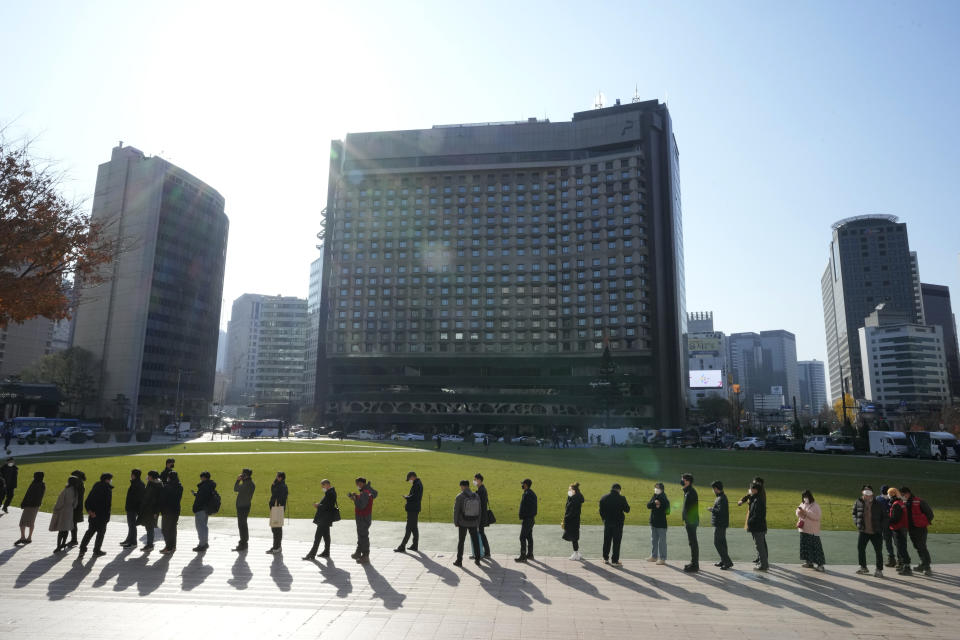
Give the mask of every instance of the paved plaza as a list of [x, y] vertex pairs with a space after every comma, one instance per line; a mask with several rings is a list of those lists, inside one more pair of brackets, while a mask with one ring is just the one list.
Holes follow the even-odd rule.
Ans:
[[[480, 569], [466, 561], [463, 570], [452, 566], [453, 554], [426, 543], [422, 553], [397, 554], [384, 545], [373, 550], [370, 564], [359, 565], [349, 557], [355, 539], [352, 521], [335, 525], [332, 559], [303, 561], [310, 523], [294, 522], [288, 529], [282, 556], [265, 554], [269, 532], [264, 523], [252, 522], [250, 550], [241, 554], [229, 551], [235, 541], [231, 518], [213, 519], [209, 551], [199, 556], [188, 549], [196, 543], [191, 518], [181, 519], [179, 550], [171, 556], [120, 549], [126, 526], [115, 517], [108, 528], [105, 557], [78, 559], [77, 550], [53, 556], [54, 534], [47, 532], [48, 514], [40, 514], [33, 545], [8, 547], [17, 537], [18, 508], [0, 519], [0, 631], [3, 637], [113, 639], [184, 637], [411, 639], [449, 638], [526, 639], [675, 637], [752, 638], [956, 638], [955, 620], [960, 610], [960, 564], [936, 564], [934, 577], [903, 578], [890, 571], [884, 579], [854, 575], [852, 565], [830, 565], [826, 574], [811, 573], [795, 564], [775, 564], [769, 574], [755, 574], [743, 557], [733, 571], [721, 571], [704, 563], [700, 574], [688, 575], [680, 571], [687, 548], [671, 537], [672, 558], [667, 566], [656, 566], [641, 559], [625, 559], [623, 569], [602, 565], [594, 548], [584, 547], [587, 563], [544, 555], [528, 565], [514, 564], [503, 535], [491, 540], [495, 558]], [[395, 544], [396, 523], [374, 523], [373, 544]], [[440, 525], [428, 525], [423, 541], [441, 531]], [[700, 537], [704, 553], [709, 550], [708, 528]], [[562, 547], [548, 542], [544, 550], [556, 554]]]

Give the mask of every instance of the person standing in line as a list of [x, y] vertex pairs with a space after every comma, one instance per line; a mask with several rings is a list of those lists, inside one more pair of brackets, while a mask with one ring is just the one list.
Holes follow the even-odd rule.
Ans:
[[70, 548], [79, 545], [78, 534], [78, 525], [83, 522], [84, 514], [85, 485], [86, 477], [84, 472], [80, 470], [74, 470], [72, 473], [78, 480], [76, 489], [77, 493], [77, 500], [75, 504], [73, 517], [74, 524], [71, 530], [71, 537], [70, 542], [65, 547]]
[[724, 492], [723, 484], [719, 479], [710, 484], [715, 494], [714, 504], [707, 509], [711, 512], [711, 523], [714, 529], [714, 545], [720, 557], [720, 561], [714, 565], [723, 570], [727, 570], [733, 567], [733, 563], [729, 556], [726, 536], [726, 532], [729, 525], [729, 506], [727, 497]]
[[912, 576], [911, 562], [907, 545], [908, 520], [905, 505], [897, 488], [891, 487], [888, 491], [888, 498], [891, 504], [890, 511], [890, 523], [888, 528], [890, 529], [896, 544], [897, 560], [896, 569], [899, 575]]
[[876, 569], [873, 577], [883, 578], [882, 533], [883, 528], [888, 525], [887, 520], [889, 516], [883, 512], [882, 504], [877, 500], [870, 485], [864, 485], [859, 496], [853, 505], [852, 514], [854, 524], [859, 533], [857, 546], [860, 569], [855, 573], [867, 576], [870, 572], [867, 566], [866, 554], [865, 550], [869, 542], [874, 548], [876, 559]]
[[699, 572], [699, 549], [697, 537], [697, 530], [699, 523], [699, 516], [698, 495], [693, 486], [694, 477], [686, 472], [681, 478], [684, 495], [682, 506], [682, 520], [685, 526], [691, 553], [691, 562], [683, 567], [684, 572]]
[[79, 553], [80, 558], [85, 554], [90, 539], [96, 534], [92, 555], [96, 558], [107, 554], [101, 549], [111, 511], [113, 486], [112, 481], [113, 476], [109, 472], [100, 475], [100, 481], [94, 484], [84, 503], [89, 517], [88, 522], [88, 528], [80, 542]]
[[920, 564], [912, 570], [921, 572], [926, 576], [932, 576], [931, 558], [927, 546], [928, 526], [933, 522], [934, 514], [928, 503], [917, 496], [913, 495], [909, 487], [901, 487], [899, 491], [903, 497], [908, 523], [909, 536], [920, 558]]
[[803, 568], [814, 568], [820, 572], [824, 571], [825, 558], [820, 537], [822, 513], [811, 491], [807, 489], [801, 495], [802, 500], [796, 510], [797, 526], [800, 533], [800, 559], [804, 561]]
[[255, 491], [255, 484], [252, 478], [252, 470], [245, 467], [235, 481], [234, 490], [236, 494], [236, 506], [238, 529], [240, 539], [238, 545], [232, 550], [237, 552], [246, 550], [248, 546], [249, 535], [248, 526], [248, 518], [252, 504], [252, 498]]
[[760, 483], [755, 482], [751, 484], [748, 502], [747, 530], [752, 536], [757, 551], [758, 559], [754, 570], [765, 572], [769, 570], [768, 548], [765, 537], [767, 531], [766, 508], [766, 499], [763, 487]]
[[395, 552], [403, 553], [406, 549], [406, 545], [412, 535], [412, 543], [409, 548], [412, 551], [418, 551], [418, 541], [419, 537], [418, 522], [419, 512], [420, 514], [423, 492], [423, 484], [414, 471], [410, 471], [406, 476], [406, 481], [412, 485], [409, 494], [405, 495], [406, 526], [404, 536], [398, 548], [394, 549]]
[[[313, 521], [316, 526], [316, 530], [313, 545], [302, 560], [311, 560], [315, 557], [329, 558], [331, 541], [330, 530], [333, 523], [339, 520], [339, 511], [336, 491], [328, 479], [322, 479], [321, 486], [324, 495], [320, 502], [314, 504], [316, 511]], [[321, 539], [324, 544], [324, 550], [318, 555], [317, 553]]]
[[166, 484], [169, 476], [171, 473], [175, 473], [175, 458], [168, 458], [165, 462], [165, 468], [160, 473], [160, 479], [163, 484]]
[[183, 491], [183, 487], [179, 480], [178, 474], [170, 467], [164, 483], [161, 499], [161, 530], [165, 545], [159, 553], [166, 554], [172, 553], [176, 550], [177, 542], [177, 526], [181, 510], [181, 503]]
[[131, 469], [130, 484], [128, 488], [125, 501], [125, 510], [128, 529], [127, 537], [119, 544], [124, 548], [129, 548], [137, 546], [137, 521], [140, 511], [145, 490], [145, 485], [141, 479], [141, 469]]
[[58, 553], [67, 550], [67, 538], [74, 525], [74, 510], [78, 497], [79, 478], [72, 474], [68, 479], [67, 484], [60, 493], [52, 511], [49, 530], [57, 532], [57, 543], [54, 553]]
[[355, 518], [357, 534], [357, 550], [350, 556], [360, 563], [369, 562], [370, 547], [369, 530], [372, 523], [372, 517], [373, 505], [378, 493], [363, 477], [356, 477], [355, 482], [357, 493], [350, 492], [346, 495], [355, 503]]
[[657, 482], [654, 487], [654, 494], [648, 502], [646, 507], [650, 510], [651, 542], [651, 555], [646, 559], [659, 565], [665, 565], [667, 560], [667, 516], [670, 510], [670, 502], [665, 493], [663, 482]]
[[476, 492], [481, 501], [481, 516], [480, 523], [478, 527], [478, 537], [482, 545], [483, 551], [483, 558], [490, 558], [491, 554], [488, 540], [485, 533], [485, 529], [491, 525], [488, 493], [484, 483], [484, 479], [482, 474], [476, 473], [474, 477], [473, 483], [476, 488]]
[[11, 456], [6, 459], [6, 464], [0, 469], [0, 473], [5, 481], [5, 490], [3, 500], [2, 509], [3, 513], [8, 513], [8, 508], [12, 501], [14, 492], [18, 485], [18, 473], [19, 469], [15, 462], [14, 458]]
[[521, 563], [534, 559], [533, 548], [533, 529], [537, 512], [537, 495], [531, 490], [532, 480], [524, 479], [521, 484], [523, 491], [520, 504], [518, 517], [521, 522], [520, 539], [520, 555], [514, 561]]
[[[285, 482], [285, 472], [279, 470], [271, 487], [271, 496], [269, 502], [269, 508], [281, 507], [285, 513], [288, 496], [288, 488]], [[271, 548], [265, 552], [269, 554], [276, 554], [282, 552], [282, 536], [283, 514], [281, 516], [279, 523], [275, 522], [271, 511], [271, 529], [273, 536], [273, 543]]]
[[617, 567], [623, 566], [619, 560], [621, 544], [626, 513], [630, 512], [630, 507], [625, 497], [621, 495], [621, 486], [618, 482], [611, 485], [611, 491], [599, 500], [599, 513], [604, 525], [602, 555], [604, 564], [609, 563]]
[[[21, 535], [15, 545], [24, 545], [32, 543], [32, 536], [35, 526], [35, 521], [45, 493], [44, 472], [38, 470], [34, 475], [32, 483], [28, 486], [20, 505], [22, 511], [19, 524]], [[29, 534], [26, 532], [29, 528]]]
[[459, 482], [460, 490], [455, 500], [453, 518], [453, 523], [458, 529], [458, 537], [457, 556], [453, 566], [462, 567], [465, 537], [469, 534], [474, 551], [474, 561], [477, 566], [481, 566], [480, 551], [480, 544], [477, 530], [480, 522], [481, 502], [478, 495], [471, 491], [467, 479]]
[[[747, 505], [748, 507], [744, 522], [744, 530], [749, 530], [748, 524], [749, 516], [749, 509], [751, 490], [752, 484], [758, 484], [760, 487], [759, 493], [765, 504], [766, 497], [765, 488], [765, 484], [763, 478], [756, 476], [748, 486], [747, 493], [737, 501], [737, 506]], [[759, 556], [754, 559], [754, 564], [758, 564], [760, 560]]]
[[198, 545], [191, 550], [202, 553], [209, 547], [208, 540], [209, 531], [208, 527], [209, 509], [216, 486], [208, 470], [200, 473], [200, 481], [197, 486], [197, 490], [191, 492], [195, 498], [192, 508], [195, 520], [195, 525], [198, 536]]
[[[137, 524], [144, 527], [146, 532], [146, 542], [141, 551], [151, 551], [154, 547], [154, 539], [158, 516], [161, 510], [163, 485], [160, 481], [159, 472], [152, 470], [147, 472], [147, 480], [140, 505]], [[133, 539], [136, 541], [136, 534]]]
[[562, 538], [572, 543], [573, 553], [570, 557], [570, 560], [583, 560], [582, 556], [579, 551], [580, 529], [582, 506], [585, 501], [584, 497], [580, 490], [580, 484], [577, 482], [572, 484], [568, 487], [567, 498], [562, 523], [563, 533]]
[[[887, 556], [886, 567], [896, 567], [895, 555], [893, 541], [893, 532], [889, 527], [885, 527], [882, 533], [882, 537]], [[889, 515], [892, 503], [888, 496], [888, 491], [890, 487], [887, 485], [880, 486], [880, 492], [877, 497], [885, 512]]]

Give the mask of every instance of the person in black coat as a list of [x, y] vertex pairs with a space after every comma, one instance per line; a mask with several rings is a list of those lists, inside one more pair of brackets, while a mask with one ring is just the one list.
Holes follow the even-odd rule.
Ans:
[[125, 503], [125, 510], [128, 528], [128, 534], [124, 541], [120, 543], [122, 547], [126, 548], [135, 547], [137, 544], [137, 522], [140, 512], [145, 490], [145, 485], [141, 479], [141, 469], [133, 469], [131, 472], [130, 485], [127, 491]]
[[568, 496], [566, 503], [562, 524], [563, 532], [562, 538], [572, 543], [573, 553], [570, 558], [572, 560], [582, 560], [582, 556], [579, 551], [580, 527], [582, 507], [585, 499], [580, 489], [579, 483], [574, 483], [569, 486], [567, 494]]
[[[20, 504], [22, 511], [19, 525], [20, 527], [21, 537], [14, 545], [29, 544], [32, 542], [32, 536], [35, 526], [35, 519], [43, 500], [45, 493], [44, 472], [40, 471], [35, 471], [33, 481], [28, 487]], [[26, 532], [29, 528], [29, 534]]]
[[66, 544], [66, 548], [71, 548], [79, 544], [78, 537], [78, 530], [77, 525], [83, 522], [84, 514], [85, 483], [86, 479], [85, 473], [80, 470], [75, 470], [70, 474], [77, 478], [76, 490], [77, 496], [73, 515], [74, 519], [74, 525], [71, 531], [71, 540]]
[[2, 497], [3, 498], [2, 509], [3, 513], [8, 513], [8, 508], [12, 501], [15, 489], [18, 483], [18, 468], [12, 456], [7, 458], [6, 462], [0, 469], [0, 476], [4, 478], [5, 490]]
[[147, 473], [147, 481], [140, 505], [137, 523], [145, 528], [147, 537], [145, 545], [140, 551], [151, 551], [154, 546], [154, 537], [158, 519], [158, 515], [161, 511], [163, 486], [157, 471], [152, 470]]
[[409, 494], [404, 496], [405, 500], [406, 522], [405, 533], [400, 545], [393, 551], [401, 553], [405, 551], [408, 540], [412, 537], [412, 543], [409, 548], [412, 551], [417, 551], [419, 535], [418, 526], [418, 519], [421, 508], [423, 492], [423, 486], [421, 481], [415, 472], [409, 471], [406, 477], [406, 481], [411, 483], [411, 488]]
[[[177, 542], [177, 525], [181, 511], [181, 503], [183, 492], [183, 487], [176, 472], [169, 468], [161, 495], [161, 530], [165, 545], [160, 553], [167, 554], [172, 553], [176, 550]], [[159, 476], [163, 477], [163, 471]]]
[[715, 547], [720, 557], [720, 561], [714, 565], [724, 570], [730, 569], [733, 565], [728, 553], [728, 548], [726, 538], [726, 532], [729, 525], [729, 506], [727, 497], [724, 492], [723, 483], [717, 479], [711, 485], [716, 495], [714, 505], [708, 508], [711, 513], [711, 523], [714, 528], [714, 541]]
[[537, 495], [531, 490], [532, 480], [528, 479], [524, 479], [521, 484], [523, 492], [520, 504], [518, 516], [521, 522], [520, 541], [520, 555], [514, 561], [522, 563], [534, 559], [533, 548], [533, 537], [532, 533], [537, 513]]
[[697, 528], [699, 524], [699, 516], [698, 495], [693, 486], [693, 476], [687, 473], [682, 475], [683, 492], [684, 496], [682, 506], [682, 520], [685, 526], [691, 553], [691, 562], [683, 567], [685, 572], [697, 572], [699, 568], [699, 549], [697, 537]]
[[625, 516], [631, 510], [625, 497], [621, 495], [621, 485], [614, 482], [609, 493], [602, 497], [599, 503], [599, 512], [604, 525], [604, 535], [602, 553], [604, 564], [610, 562], [615, 566], [621, 566], [619, 559]]
[[[279, 471], [271, 487], [271, 496], [269, 502], [269, 506], [271, 509], [276, 506], [283, 507], [285, 511], [288, 497], [288, 488], [285, 482], [285, 472]], [[282, 525], [278, 527], [271, 527], [273, 538], [273, 546], [265, 552], [269, 554], [281, 553], [282, 549]]]
[[667, 516], [670, 511], [670, 503], [665, 491], [663, 482], [657, 482], [654, 487], [654, 494], [648, 502], [647, 507], [650, 511], [649, 521], [651, 529], [651, 555], [647, 560], [662, 565], [666, 564], [667, 556]]
[[96, 534], [92, 556], [99, 557], [107, 554], [101, 548], [109, 520], [112, 503], [112, 474], [106, 472], [100, 476], [100, 481], [95, 483], [85, 501], [84, 506], [89, 516], [87, 529], [80, 543], [79, 551], [80, 557], [85, 553], [90, 539]]
[[475, 491], [481, 500], [481, 516], [480, 523], [478, 527], [478, 537], [483, 548], [483, 558], [491, 558], [489, 542], [485, 534], [485, 528], [491, 525], [491, 512], [489, 508], [489, 500], [487, 491], [482, 474], [475, 474], [473, 482], [476, 489]]
[[[321, 484], [324, 495], [319, 503], [314, 503], [316, 510], [313, 522], [317, 526], [313, 545], [302, 560], [311, 560], [315, 557], [329, 558], [331, 541], [330, 530], [332, 524], [340, 519], [336, 490], [328, 479], [322, 479]], [[323, 551], [317, 554], [321, 539], [325, 545]]]
[[768, 551], [765, 535], [767, 531], [766, 510], [766, 495], [763, 489], [763, 485], [757, 482], [752, 482], [748, 496], [748, 504], [747, 529], [752, 535], [758, 554], [758, 560], [754, 570], [765, 571], [769, 570]]
[[198, 545], [192, 549], [195, 552], [203, 553], [208, 547], [208, 536], [209, 532], [208, 525], [208, 509], [213, 499], [215, 490], [217, 485], [211, 478], [209, 471], [203, 471], [200, 475], [200, 481], [197, 486], [197, 490], [192, 492], [195, 498], [192, 508], [195, 520], [195, 524], [198, 534]]

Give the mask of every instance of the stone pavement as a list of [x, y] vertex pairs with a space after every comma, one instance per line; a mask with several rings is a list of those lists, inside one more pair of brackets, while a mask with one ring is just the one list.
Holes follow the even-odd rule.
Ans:
[[[268, 530], [255, 525], [249, 551], [240, 555], [229, 551], [235, 540], [233, 529], [220, 522], [212, 528], [209, 552], [199, 555], [188, 551], [195, 542], [190, 519], [184, 517], [179, 550], [171, 556], [119, 549], [126, 525], [113, 517], [104, 547], [108, 556], [77, 561], [77, 550], [53, 556], [54, 535], [46, 530], [49, 516], [41, 513], [32, 545], [8, 547], [17, 537], [18, 508], [0, 520], [0, 633], [4, 637], [99, 640], [168, 637], [201, 638], [317, 638], [384, 639], [475, 638], [496, 639], [612, 637], [706, 637], [745, 640], [773, 638], [956, 638], [955, 619], [960, 609], [960, 564], [936, 565], [934, 577], [904, 578], [891, 574], [882, 579], [854, 575], [852, 566], [830, 566], [826, 574], [811, 573], [793, 564], [776, 564], [769, 574], [756, 574], [743, 564], [726, 573], [707, 565], [699, 575], [684, 575], [679, 566], [687, 548], [679, 548], [668, 566], [656, 566], [641, 560], [627, 560], [621, 570], [595, 561], [595, 550], [588, 550], [589, 562], [577, 562], [545, 556], [521, 566], [494, 547], [494, 559], [479, 569], [468, 561], [462, 570], [453, 566], [450, 552], [394, 553], [388, 548], [375, 548], [369, 565], [358, 565], [348, 557], [352, 547], [335, 543], [331, 560], [301, 561], [304, 548], [297, 535], [285, 536], [285, 555], [267, 555]], [[341, 543], [354, 542], [352, 522], [337, 524], [336, 534]]]

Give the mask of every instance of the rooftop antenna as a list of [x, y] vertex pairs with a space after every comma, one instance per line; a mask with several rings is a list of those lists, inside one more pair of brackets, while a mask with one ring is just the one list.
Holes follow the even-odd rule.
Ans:
[[637, 103], [641, 102], [641, 100], [638, 89], [638, 85], [635, 85], [635, 90], [631, 100], [632, 103]]
[[668, 91], [665, 91], [664, 96], [664, 102], [665, 106], [669, 107], [669, 96]]
[[598, 92], [595, 98], [594, 109], [602, 109], [604, 105], [603, 106], [604, 96], [603, 94], [598, 88]]

